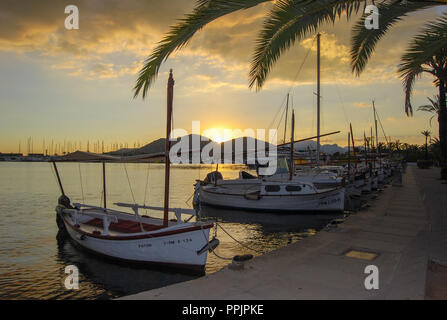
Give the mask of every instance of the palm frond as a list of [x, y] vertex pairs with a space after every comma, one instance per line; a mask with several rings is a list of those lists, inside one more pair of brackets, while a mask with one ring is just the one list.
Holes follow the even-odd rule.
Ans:
[[333, 23], [344, 14], [348, 18], [354, 13], [359, 11], [361, 4], [365, 0], [323, 0], [319, 1], [299, 0], [278, 0], [273, 8], [269, 13], [258, 36], [249, 74], [249, 85], [251, 89], [254, 85], [259, 90], [263, 85], [271, 69], [282, 53], [288, 49], [297, 41], [301, 40], [308, 35], [316, 32], [321, 24], [328, 22]]
[[412, 116], [413, 114], [413, 110], [411, 102], [411, 98], [413, 87], [415, 82], [421, 75], [423, 71], [422, 68], [413, 68], [413, 69], [406, 71], [402, 71], [402, 75], [405, 95], [405, 111], [408, 116]]
[[438, 115], [440, 111], [439, 96], [440, 95], [435, 95], [433, 99], [429, 97], [426, 98], [430, 101], [430, 104], [426, 105], [419, 106], [417, 109], [418, 111], [422, 111], [427, 112], [433, 114], [430, 118], [429, 121], [431, 127], [432, 125], [432, 121], [434, 117]]
[[359, 76], [366, 66], [369, 59], [374, 51], [377, 44], [381, 39], [389, 30], [392, 27], [410, 13], [423, 9], [435, 6], [439, 6], [439, 2], [429, 1], [407, 1], [404, 3], [400, 0], [396, 0], [394, 1], [386, 1], [379, 4], [377, 6], [379, 10], [379, 29], [369, 29], [365, 28], [365, 20], [368, 15], [364, 14], [354, 26], [352, 30], [351, 47], [351, 66], [353, 73]]
[[134, 98], [138, 96], [141, 91], [144, 100], [149, 88], [156, 78], [161, 64], [168, 58], [170, 54], [186, 45], [194, 34], [201, 29], [207, 24], [218, 18], [236, 11], [250, 8], [264, 2], [269, 2], [273, 0], [198, 0], [196, 6], [190, 14], [185, 15], [176, 25], [172, 26], [166, 36], [160, 41], [158, 45], [151, 54], [145, 61], [144, 65], [140, 71], [134, 89]]
[[[442, 17], [435, 22], [427, 24], [420, 34], [416, 35], [411, 42], [409, 47], [401, 59], [401, 68], [409, 69], [413, 67], [428, 65], [432, 68], [440, 64], [438, 63], [445, 64], [445, 58], [443, 56], [447, 47], [447, 12]], [[434, 76], [437, 73], [432, 72]]]
[[[435, 22], [427, 24], [421, 33], [414, 37], [405, 53], [401, 58], [401, 62], [398, 71], [403, 81], [405, 93], [405, 110], [407, 114], [412, 114], [411, 97], [412, 90], [415, 80], [424, 72], [428, 72], [432, 74], [436, 77], [443, 76], [443, 72], [447, 71], [446, 59], [447, 52], [445, 48], [447, 48], [447, 13]], [[441, 70], [437, 72], [438, 67]]]

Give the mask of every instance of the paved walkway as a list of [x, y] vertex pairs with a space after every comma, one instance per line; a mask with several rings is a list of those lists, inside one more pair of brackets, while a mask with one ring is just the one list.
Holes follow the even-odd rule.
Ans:
[[426, 208], [428, 213], [430, 222], [429, 227], [430, 232], [429, 243], [429, 255], [432, 260], [447, 266], [447, 184], [442, 184], [439, 179], [440, 175], [439, 169], [430, 169], [428, 170], [414, 170], [415, 177]]
[[[447, 192], [439, 196], [439, 184], [432, 186], [434, 172], [422, 170], [409, 166], [403, 178], [403, 187], [387, 187], [376, 200], [371, 201], [371, 207], [351, 216], [337, 227], [322, 231], [314, 236], [255, 258], [247, 263], [243, 270], [233, 270], [227, 267], [213, 274], [197, 279], [129, 296], [123, 299], [317, 299], [425, 299], [426, 274], [429, 256], [446, 262], [447, 232], [446, 205], [440, 207], [438, 201], [447, 201]], [[366, 290], [364, 286], [365, 276], [365, 267], [372, 264], [379, 268], [379, 290]], [[372, 261], [348, 257], [344, 254], [351, 250], [376, 253], [377, 257]], [[425, 209], [424, 200], [427, 205], [428, 210]]]
[[429, 217], [429, 240], [428, 255], [430, 260], [427, 274], [426, 299], [447, 299], [447, 184], [441, 184], [439, 178], [440, 174], [439, 169], [432, 169], [428, 170], [415, 170], [416, 180], [423, 198]]

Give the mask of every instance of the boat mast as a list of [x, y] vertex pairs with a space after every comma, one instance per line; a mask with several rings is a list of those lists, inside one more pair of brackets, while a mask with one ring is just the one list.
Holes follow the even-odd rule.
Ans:
[[350, 132], [348, 132], [348, 178], [349, 180], [351, 168], [350, 157], [350, 142], [351, 138], [350, 136]]
[[319, 32], [317, 35], [317, 153], [316, 158], [317, 166], [319, 166], [320, 154], [320, 39], [321, 35]]
[[289, 180], [292, 180], [294, 173], [294, 127], [295, 123], [294, 110], [292, 110], [292, 117], [291, 136], [290, 157], [290, 163], [289, 176]]
[[170, 71], [167, 88], [167, 116], [166, 131], [165, 154], [165, 186], [164, 209], [164, 213], [163, 224], [165, 227], [168, 226], [169, 197], [170, 166], [169, 152], [170, 148], [170, 136], [172, 119], [173, 97], [174, 87], [174, 83], [175, 83], [173, 78], [172, 69]]
[[373, 107], [374, 119], [375, 128], [376, 142], [376, 156], [378, 156], [379, 158], [379, 167], [381, 167], [381, 163], [379, 152], [378, 134], [377, 119], [376, 117], [375, 102], [376, 101], [372, 100]]
[[102, 162], [103, 176], [103, 195], [104, 209], [105, 212], [107, 207], [106, 194], [106, 180], [105, 165], [105, 161]]
[[352, 128], [352, 124], [350, 122], [350, 131], [352, 144], [353, 150], [354, 161], [355, 167], [355, 172], [357, 175], [357, 161], [355, 147], [353, 132]]
[[367, 146], [367, 140], [365, 130], [364, 133], [364, 151], [365, 163], [366, 167], [368, 164], [368, 160], [367, 151], [368, 153]]
[[373, 169], [375, 169], [375, 158], [373, 154], [374, 146], [374, 139], [372, 127], [370, 127], [370, 156], [372, 161]]
[[287, 126], [288, 110], [289, 96], [289, 92], [287, 95], [286, 107], [285, 122], [284, 133], [284, 137], [283, 141], [285, 144], [286, 140], [286, 134]]
[[60, 177], [55, 161], [52, 161], [53, 165], [55, 171], [59, 186], [60, 190], [62, 195], [65, 196], [65, 194], [62, 184]]

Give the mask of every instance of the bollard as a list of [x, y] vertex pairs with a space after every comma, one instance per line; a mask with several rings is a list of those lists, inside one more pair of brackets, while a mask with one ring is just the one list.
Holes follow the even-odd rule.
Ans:
[[254, 255], [248, 254], [245, 255], [240, 256], [238, 255], [234, 256], [232, 262], [229, 266], [230, 269], [235, 270], [243, 270], [244, 268], [245, 262], [252, 259]]

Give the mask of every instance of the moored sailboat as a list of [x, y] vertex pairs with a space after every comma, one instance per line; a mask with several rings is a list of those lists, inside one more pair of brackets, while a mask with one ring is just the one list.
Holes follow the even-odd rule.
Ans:
[[[55, 160], [53, 166], [61, 192], [56, 209], [57, 216], [56, 220], [60, 230], [65, 233], [78, 245], [96, 254], [117, 260], [138, 263], [163, 265], [194, 270], [203, 273], [207, 259], [207, 253], [218, 245], [218, 240], [214, 238], [209, 242], [209, 233], [214, 223], [198, 221], [191, 221], [196, 212], [191, 209], [169, 208], [169, 188], [170, 166], [169, 152], [170, 146], [169, 136], [171, 132], [173, 92], [174, 81], [171, 70], [168, 81], [167, 126], [166, 144], [164, 153], [137, 156], [124, 158], [88, 153], [79, 151], [64, 158], [60, 161], [77, 161], [102, 162], [103, 174], [103, 206], [101, 207], [78, 203], [72, 203], [65, 193]], [[107, 208], [105, 165], [108, 162], [144, 161], [155, 158], [165, 158], [165, 188], [164, 207], [156, 207], [143, 205], [122, 203], [115, 203], [117, 207], [131, 209], [133, 213]], [[163, 212], [163, 218], [156, 218], [139, 214], [140, 209], [158, 210]], [[169, 212], [173, 212], [177, 218], [169, 220]], [[186, 220], [182, 220], [182, 214], [191, 215]]]

